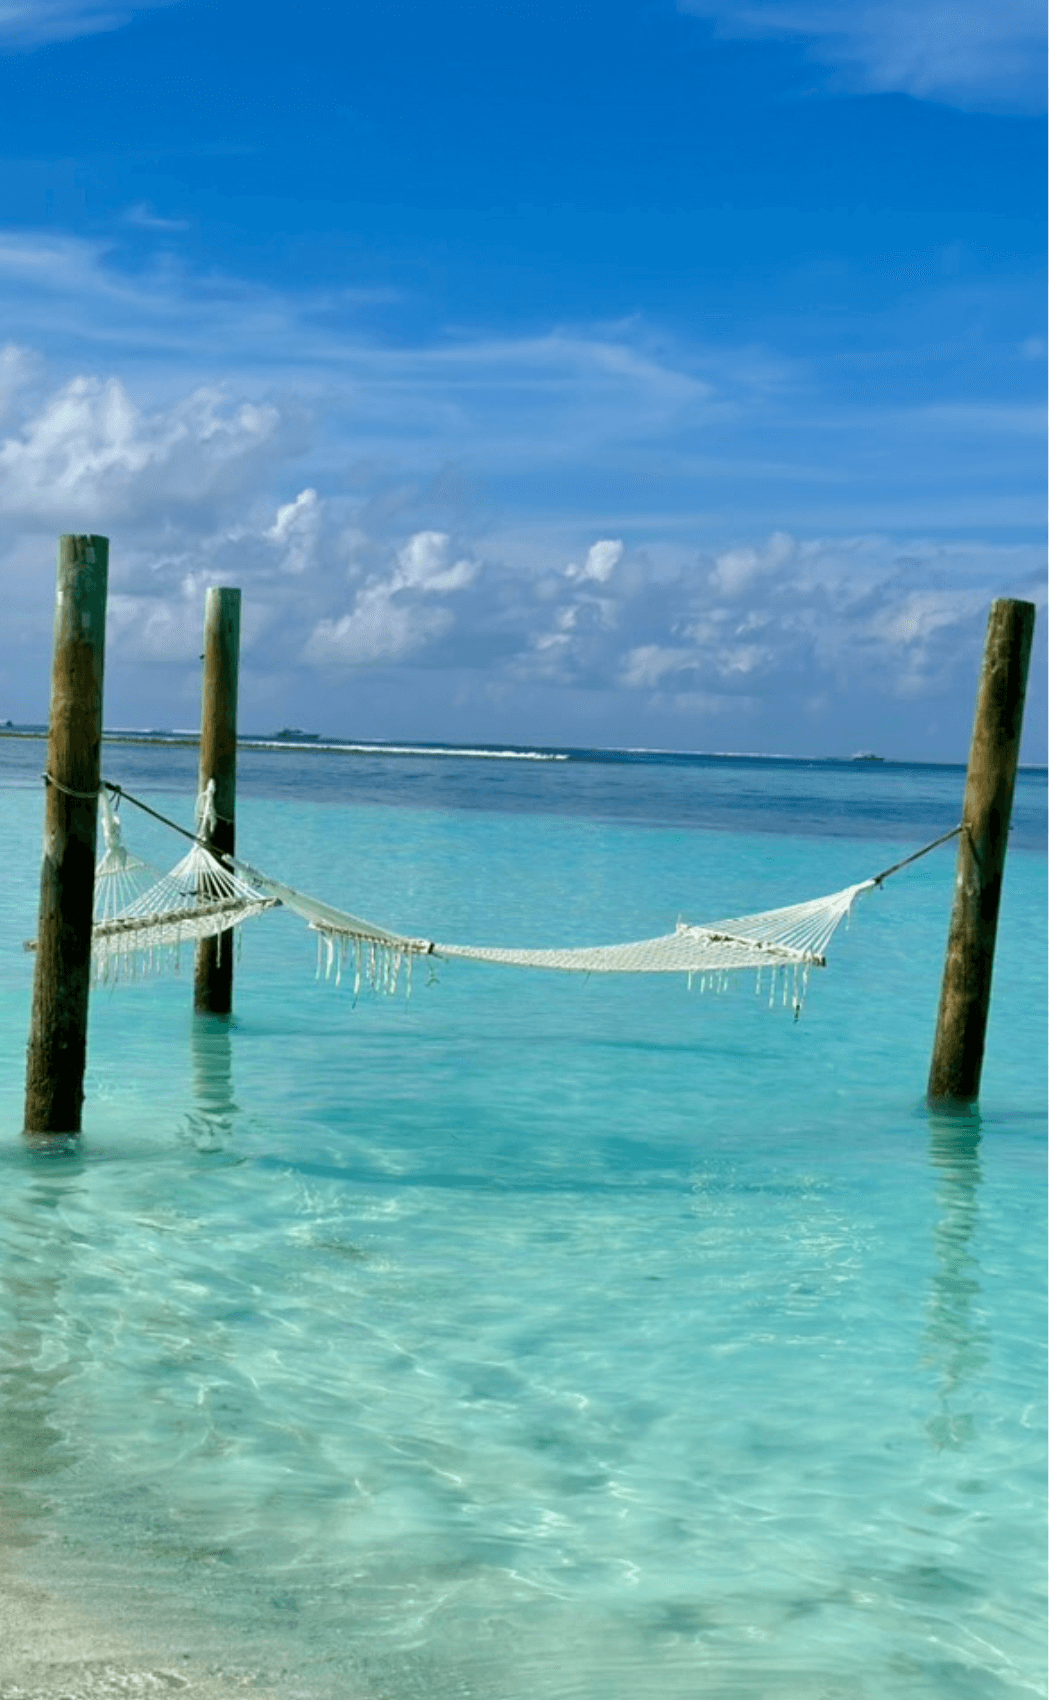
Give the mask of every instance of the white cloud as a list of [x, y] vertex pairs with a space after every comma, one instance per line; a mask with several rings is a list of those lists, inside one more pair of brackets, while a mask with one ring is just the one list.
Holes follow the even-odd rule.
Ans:
[[196, 660], [200, 649], [204, 600], [203, 593], [195, 594], [196, 586], [189, 580], [180, 600], [147, 595], [110, 594], [107, 611], [107, 643], [111, 652], [115, 645], [124, 660], [133, 655], [137, 661], [146, 663], [191, 664]]
[[954, 591], [913, 591], [899, 602], [874, 616], [871, 629], [889, 645], [901, 648], [927, 645], [942, 629], [954, 627], [979, 609], [979, 597], [970, 593]]
[[371, 587], [361, 592], [353, 610], [337, 619], [322, 619], [317, 623], [303, 650], [305, 662], [322, 666], [360, 667], [404, 660], [447, 631], [452, 623], [452, 616], [447, 609], [394, 602], [382, 587]]
[[314, 665], [353, 667], [405, 660], [451, 630], [455, 617], [447, 607], [436, 607], [420, 598], [436, 595], [446, 597], [466, 589], [480, 573], [480, 562], [464, 557], [450, 564], [451, 540], [447, 534], [428, 530], [415, 533], [396, 554], [396, 566], [390, 575], [371, 579], [358, 591], [353, 609], [337, 618], [319, 619], [303, 648], [303, 660]]
[[448, 565], [450, 538], [445, 534], [434, 531], [423, 531], [414, 535], [398, 554], [398, 570], [391, 582], [390, 591], [409, 587], [428, 592], [446, 594], [463, 589], [473, 581], [480, 569], [480, 562], [464, 558]]
[[291, 502], [283, 505], [279, 508], [274, 522], [267, 532], [267, 537], [276, 542], [285, 542], [294, 533], [302, 530], [315, 520], [318, 504], [316, 491], [312, 488], [306, 488]]
[[303, 490], [294, 500], [279, 507], [274, 524], [264, 533], [268, 540], [284, 547], [282, 565], [286, 572], [301, 574], [312, 564], [316, 550], [321, 509], [316, 490], [310, 487]]
[[768, 647], [752, 644], [736, 644], [727, 646], [716, 658], [716, 669], [722, 676], [747, 675], [767, 667], [774, 660], [774, 652]]
[[69, 40], [85, 35], [108, 32], [126, 25], [134, 14], [157, 6], [171, 4], [174, 0], [135, 0], [123, 5], [106, 4], [106, 0], [3, 0], [0, 4], [0, 43], [15, 48], [29, 48], [55, 41]]
[[648, 644], [632, 649], [624, 656], [621, 677], [623, 685], [631, 689], [654, 689], [661, 685], [667, 677], [696, 669], [698, 662], [695, 652], [687, 649]]
[[[54, 532], [83, 529], [110, 533], [113, 639], [107, 663], [121, 719], [186, 724], [195, 710], [202, 597], [209, 582], [243, 587], [246, 724], [319, 723], [330, 731], [359, 729], [358, 707], [368, 701], [374, 734], [492, 736], [636, 743], [689, 741], [688, 716], [717, 712], [734, 747], [783, 747], [785, 724], [813, 748], [812, 701], [824, 702], [821, 736], [837, 747], [846, 715], [866, 716], [850, 746], [885, 747], [869, 721], [900, 725], [902, 746], [915, 749], [915, 703], [964, 701], [940, 723], [964, 729], [927, 753], [962, 753], [986, 606], [993, 594], [1042, 594], [1040, 549], [948, 540], [957, 534], [1023, 536], [1028, 414], [1012, 404], [857, 405], [804, 418], [812, 395], [747, 375], [762, 362], [647, 341], [643, 326], [595, 327], [514, 342], [448, 340], [423, 347], [378, 346], [326, 322], [315, 301], [167, 271], [127, 277], [88, 244], [22, 236], [0, 238], [0, 280], [13, 352], [0, 356], [0, 587], [7, 615], [0, 650], [5, 716], [39, 719], [45, 711]], [[198, 380], [224, 349], [223, 384]], [[842, 442], [856, 444], [858, 472], [843, 460]], [[920, 490], [917, 520], [899, 495]], [[1018, 334], [1006, 352], [1018, 371]]]
[[174, 374], [189, 387], [211, 387], [217, 369], [262, 400], [278, 398], [282, 414], [308, 430], [315, 419], [337, 417], [359, 456], [415, 468], [466, 458], [489, 473], [519, 475], [524, 468], [562, 477], [566, 462], [605, 448], [711, 420], [745, 395], [769, 396], [783, 381], [749, 350], [732, 360], [713, 348], [698, 356], [653, 338], [642, 323], [578, 326], [515, 339], [446, 335], [421, 345], [365, 336], [359, 328], [358, 304], [375, 304], [376, 292], [307, 290], [285, 294], [235, 277], [191, 274], [168, 252], [134, 275], [119, 268], [115, 248], [75, 238], [19, 232], [0, 234], [0, 291], [6, 335], [26, 345], [77, 349], [77, 372], [116, 363], [123, 383], [169, 401]]
[[[355, 467], [383, 468], [386, 480], [428, 482], [450, 465], [474, 480], [488, 506], [574, 517], [597, 537], [689, 535], [681, 519], [713, 523], [724, 550], [745, 513], [750, 537], [789, 524], [794, 531], [879, 529], [934, 534], [940, 526], [967, 525], [976, 535], [1040, 521], [1040, 413], [1017, 396], [985, 400], [971, 386], [971, 331], [959, 332], [961, 369], [947, 374], [957, 400], [945, 402], [924, 383], [910, 403], [895, 381], [879, 402], [871, 391], [847, 406], [835, 389], [838, 376], [852, 386], [854, 368], [814, 370], [769, 349], [660, 337], [640, 318], [616, 325], [582, 325], [516, 339], [438, 335], [421, 345], [363, 333], [355, 307], [362, 291], [277, 291], [231, 276], [191, 274], [168, 253], [131, 274], [102, 243], [18, 231], [0, 235], [0, 302], [6, 337], [51, 354], [53, 378], [113, 372], [145, 416], [165, 411], [186, 391], [214, 389], [217, 374], [229, 395], [279, 414], [270, 446], [287, 460], [279, 498], [309, 482], [331, 495], [335, 467], [345, 487]], [[901, 371], [899, 348], [928, 327], [869, 318], [836, 331], [873, 372]], [[1021, 392], [1025, 375], [1013, 340], [981, 353], [984, 364], [1012, 362]], [[458, 524], [457, 517], [419, 512], [405, 531]], [[1013, 496], [1019, 455], [1027, 482], [1020, 510]]]
[[1045, 95], [1045, 11], [1038, 0], [869, 0], [680, 0], [682, 10], [713, 20], [718, 35], [806, 42], [812, 57], [833, 69], [846, 86], [862, 92], [899, 92], [972, 109], [1042, 111]]
[[167, 218], [157, 214], [150, 202], [142, 201], [129, 206], [124, 214], [124, 222], [134, 228], [150, 231], [167, 232], [179, 232], [189, 229], [188, 220]]
[[746, 546], [724, 551], [717, 556], [714, 568], [710, 575], [710, 583], [722, 594], [732, 597], [750, 588], [761, 575], [778, 571], [789, 561], [796, 548], [794, 540], [785, 533], [775, 532], [763, 547]]
[[232, 462], [252, 454], [269, 438], [278, 420], [274, 409], [245, 402], [230, 408], [220, 390], [202, 387], [171, 408], [149, 415], [141, 412], [120, 380], [79, 376], [64, 386], [16, 432], [0, 441], [0, 512], [51, 519], [59, 530], [75, 529], [82, 516], [121, 513], [149, 470], [155, 490], [178, 488], [199, 495]]
[[580, 567], [572, 562], [566, 570], [566, 577], [582, 580], [590, 580], [603, 584], [609, 580], [622, 557], [624, 549], [623, 543], [618, 540], [601, 540], [592, 545], [588, 551], [584, 564]]
[[32, 352], [13, 343], [8, 343], [0, 349], [0, 419], [5, 418], [42, 364]]

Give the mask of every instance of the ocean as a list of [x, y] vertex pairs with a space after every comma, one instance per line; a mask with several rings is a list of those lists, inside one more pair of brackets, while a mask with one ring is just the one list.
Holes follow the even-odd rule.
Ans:
[[[279, 910], [244, 926], [231, 1022], [193, 1018], [190, 970], [93, 992], [83, 1138], [77, 1151], [51, 1158], [25, 1148], [20, 1130], [37, 900], [44, 744], [0, 738], [3, 943], [0, 962], [0, 1696], [245, 1693], [340, 1700], [987, 1700], [1044, 1693], [1046, 772], [1023, 770], [1018, 784], [979, 1116], [931, 1117], [922, 1103], [954, 876], [951, 844], [861, 898], [812, 983], [800, 1021], [741, 981], [719, 997], [670, 976], [585, 978], [454, 961], [416, 972], [411, 997], [385, 997], [316, 979], [316, 944], [300, 920]], [[828, 893], [876, 872], [958, 822], [965, 774], [960, 768], [562, 751], [556, 761], [288, 747], [240, 752], [239, 853], [277, 878], [399, 931], [466, 942], [523, 945], [611, 943]], [[112, 742], [105, 775], [188, 826], [197, 765], [190, 747]], [[124, 803], [126, 842], [161, 868], [181, 858], [184, 843]]]

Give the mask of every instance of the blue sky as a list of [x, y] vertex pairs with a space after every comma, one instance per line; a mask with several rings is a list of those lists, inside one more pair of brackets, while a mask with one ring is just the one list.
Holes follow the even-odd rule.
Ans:
[[[56, 532], [94, 529], [113, 540], [106, 715], [110, 724], [194, 724], [203, 590], [216, 581], [243, 587], [242, 726], [263, 732], [289, 722], [343, 735], [847, 754], [858, 747], [938, 760], [965, 756], [986, 610], [993, 595], [1029, 595], [1044, 609], [1044, 24], [1040, 5], [888, 0], [675, 0], [347, 7], [185, 0], [150, 5], [8, 0], [0, 8], [3, 147], [0, 198], [0, 569], [8, 614], [0, 640], [0, 719], [45, 716]], [[1044, 623], [1039, 626], [1024, 756], [1045, 761]]]

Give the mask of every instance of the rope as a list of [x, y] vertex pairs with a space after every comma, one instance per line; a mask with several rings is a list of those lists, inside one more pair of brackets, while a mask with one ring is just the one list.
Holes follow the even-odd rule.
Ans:
[[[45, 783], [53, 786], [61, 792], [78, 800], [94, 800], [105, 790], [127, 801], [193, 843], [201, 844], [220, 860], [226, 860], [225, 854], [214, 850], [205, 837], [190, 831], [168, 817], [143, 802], [117, 783], [106, 780], [101, 781], [100, 790], [93, 792], [82, 792], [67, 788], [46, 771], [41, 775]], [[225, 817], [219, 816], [211, 803], [206, 813], [207, 823], [222, 821], [226, 824], [233, 824]]]
[[949, 841], [969, 828], [964, 822], [924, 846], [917, 851], [873, 877], [870, 883], [875, 886], [879, 886], [889, 877], [927, 854], [932, 850]]
[[66, 786], [59, 782], [45, 770], [42, 777], [46, 785], [51, 786], [63, 794], [77, 800], [92, 801], [96, 800], [100, 794], [98, 790], [89, 792], [79, 791]]
[[223, 853], [216, 851], [199, 835], [190, 831], [168, 817], [146, 804], [119, 785], [109, 781], [102, 781], [105, 788], [122, 798], [190, 841], [209, 849], [214, 856], [221, 861], [227, 860]]

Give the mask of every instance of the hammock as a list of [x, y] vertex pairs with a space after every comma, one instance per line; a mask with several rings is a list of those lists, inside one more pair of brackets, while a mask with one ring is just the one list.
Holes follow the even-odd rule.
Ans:
[[181, 946], [226, 933], [262, 911], [276, 906], [273, 898], [254, 889], [219, 861], [198, 841], [170, 872], [159, 877], [130, 902], [98, 919], [98, 877], [106, 878], [105, 857], [96, 877], [96, 920], [92, 930], [92, 969], [94, 977], [105, 982], [158, 970], [167, 954], [178, 968]]
[[[267, 909], [282, 906], [301, 916], [318, 935], [318, 973], [339, 983], [349, 962], [356, 994], [364, 982], [381, 991], [396, 991], [403, 969], [408, 993], [416, 958], [463, 959], [513, 966], [582, 973], [684, 973], [690, 986], [698, 976], [701, 989], [723, 990], [729, 976], [745, 970], [756, 973], [759, 991], [768, 972], [770, 1005], [778, 994], [800, 1014], [811, 969], [826, 967], [826, 947], [858, 896], [964, 829], [958, 826], [876, 876], [818, 898], [785, 907], [701, 925], [679, 922], [674, 933], [628, 943], [588, 947], [539, 949], [445, 943], [394, 932], [300, 892], [236, 858], [219, 861], [199, 839], [112, 784], [113, 791], [193, 840], [189, 853], [169, 872], [142, 888], [152, 869], [124, 849], [115, 811], [102, 791], [102, 824], [106, 849], [96, 872], [92, 962], [96, 979], [133, 977], [179, 955], [182, 945], [225, 933]], [[213, 785], [198, 799], [197, 829], [210, 835], [215, 819]]]
[[[182, 945], [229, 932], [246, 920], [276, 906], [276, 899], [250, 886], [195, 839], [188, 854], [167, 874], [161, 874], [125, 848], [116, 812], [104, 787], [99, 794], [104, 851], [95, 868], [91, 960], [92, 979], [103, 983], [155, 972], [167, 964], [179, 968]], [[24, 949], [35, 952], [37, 940], [28, 940]]]
[[701, 989], [724, 990], [729, 975], [744, 971], [755, 972], [759, 991], [768, 972], [770, 1006], [779, 994], [800, 1015], [811, 969], [826, 967], [826, 950], [838, 926], [848, 917], [856, 898], [965, 830], [959, 825], [872, 877], [832, 893], [794, 905], [701, 925], [679, 922], [675, 932], [632, 943], [581, 948], [539, 949], [452, 944], [395, 933], [306, 895], [239, 860], [234, 863], [251, 885], [302, 917], [318, 935], [318, 971], [340, 983], [348, 964], [352, 969], [355, 995], [364, 982], [382, 991], [395, 991], [403, 969], [409, 993], [415, 958], [464, 959], [514, 966], [584, 973], [685, 973], [690, 987], [698, 975]]
[[826, 966], [826, 949], [838, 925], [847, 917], [857, 896], [880, 882], [872, 878], [817, 899], [774, 910], [702, 925], [679, 923], [674, 933], [626, 944], [562, 949], [524, 949], [444, 943], [390, 932], [350, 913], [336, 909], [271, 878], [248, 864], [235, 862], [256, 890], [265, 892], [304, 919], [318, 935], [318, 970], [340, 983], [348, 961], [353, 970], [355, 995], [364, 982], [384, 991], [395, 991], [403, 967], [409, 991], [414, 958], [465, 959], [514, 966], [587, 973], [685, 973], [690, 986], [698, 975], [702, 988], [724, 989], [726, 975], [745, 970], [756, 971], [760, 988], [765, 970], [770, 974], [770, 1004], [778, 992], [800, 1012], [811, 968]]

